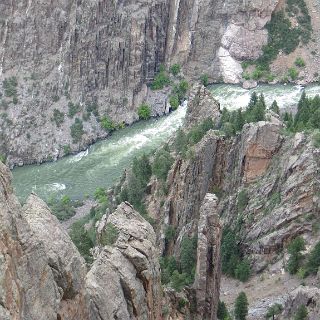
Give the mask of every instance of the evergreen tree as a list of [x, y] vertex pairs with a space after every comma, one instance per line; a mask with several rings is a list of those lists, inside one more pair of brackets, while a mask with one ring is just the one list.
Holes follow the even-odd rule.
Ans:
[[234, 310], [236, 320], [246, 320], [246, 318], [248, 314], [248, 302], [246, 294], [243, 292], [241, 292], [238, 296], [235, 303], [235, 312]]
[[228, 319], [229, 315], [229, 312], [228, 312], [226, 304], [222, 301], [219, 301], [218, 305], [217, 316], [217, 317], [219, 320], [223, 320]]
[[307, 309], [305, 305], [300, 305], [300, 306], [297, 311], [295, 315], [294, 320], [306, 320], [308, 315], [308, 313]]
[[278, 105], [276, 100], [274, 100], [270, 108], [272, 111], [279, 115], [280, 115], [280, 109]]
[[303, 238], [301, 237], [297, 237], [292, 241], [288, 247], [288, 251], [290, 255], [287, 266], [287, 268], [290, 274], [295, 274], [301, 266], [301, 262], [303, 257], [301, 253], [305, 248], [305, 242]]
[[315, 274], [317, 273], [320, 266], [320, 242], [318, 242], [310, 253], [307, 264], [307, 271], [310, 273]]

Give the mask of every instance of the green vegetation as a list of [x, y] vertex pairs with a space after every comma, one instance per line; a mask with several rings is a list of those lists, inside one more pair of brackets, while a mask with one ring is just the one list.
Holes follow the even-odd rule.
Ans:
[[86, 109], [87, 113], [92, 114], [96, 117], [100, 116], [99, 115], [98, 109], [98, 105], [97, 104], [93, 102], [94, 103], [87, 103], [86, 105]]
[[170, 225], [166, 227], [165, 232], [165, 237], [166, 241], [170, 241], [174, 240], [174, 239], [176, 235], [176, 229], [172, 226]]
[[81, 141], [82, 137], [83, 134], [85, 133], [83, 129], [83, 125], [82, 121], [78, 118], [76, 118], [74, 123], [71, 127], [71, 136], [73, 139], [73, 143], [77, 143]]
[[226, 305], [223, 301], [219, 301], [218, 306], [217, 314], [217, 318], [220, 320], [226, 320], [230, 319], [230, 316]]
[[74, 216], [76, 212], [76, 208], [82, 206], [83, 202], [82, 201], [78, 201], [72, 200], [69, 196], [65, 195], [60, 198], [53, 198], [49, 199], [48, 204], [50, 208], [52, 213], [61, 221], [64, 221], [69, 219], [73, 216]]
[[91, 263], [93, 260], [92, 256], [90, 252], [90, 249], [94, 247], [95, 243], [95, 232], [94, 228], [89, 228], [91, 229], [86, 228], [86, 224], [90, 222], [90, 216], [87, 216], [77, 221], [72, 225], [71, 230], [69, 234], [72, 240], [76, 246], [82, 256], [83, 256], [87, 263]]
[[168, 173], [174, 161], [170, 153], [170, 151], [165, 148], [163, 148], [156, 152], [152, 167], [152, 172], [157, 178], [161, 180], [166, 181]]
[[297, 237], [289, 244], [288, 248], [288, 252], [290, 255], [287, 265], [287, 269], [290, 274], [296, 274], [299, 269], [302, 265], [302, 262], [303, 256], [301, 252], [305, 249], [305, 242], [303, 238], [301, 237]]
[[320, 242], [318, 242], [315, 246], [313, 250], [311, 251], [307, 260], [307, 272], [311, 274], [315, 274], [318, 272], [320, 265]]
[[4, 163], [5, 165], [6, 161], [6, 156], [5, 156], [1, 154], [0, 155], [0, 162]]
[[249, 197], [246, 190], [241, 190], [238, 195], [237, 202], [237, 209], [239, 213], [243, 213], [242, 212], [246, 207], [247, 206], [249, 201]]
[[299, 75], [299, 71], [296, 68], [292, 67], [291, 68], [290, 67], [288, 71], [288, 75], [292, 80], [296, 80], [297, 79]]
[[275, 319], [275, 316], [281, 314], [282, 310], [283, 310], [283, 306], [281, 304], [277, 303], [274, 304], [268, 308], [268, 310], [266, 314], [266, 319], [270, 319], [271, 318], [273, 320]]
[[[286, 124], [288, 130], [292, 132], [296, 132], [308, 130], [313, 130], [320, 129], [320, 96], [318, 95], [312, 98], [308, 98], [305, 92], [303, 92], [299, 101], [297, 112], [294, 117], [291, 113], [286, 112], [283, 117], [283, 119]], [[317, 131], [314, 132], [317, 133]]]
[[176, 76], [180, 73], [181, 69], [181, 66], [179, 64], [175, 64], [170, 67], [170, 72], [175, 76]]
[[202, 84], [206, 87], [209, 85], [209, 78], [207, 74], [204, 74], [200, 76], [200, 80]]
[[131, 203], [140, 213], [146, 217], [147, 215], [143, 202], [143, 200], [147, 186], [152, 174], [152, 170], [149, 158], [145, 154], [138, 158], [134, 158], [132, 167], [132, 171], [129, 176], [127, 185], [123, 188], [120, 194], [120, 201], [127, 201]]
[[251, 271], [250, 270], [250, 265], [248, 261], [244, 259], [242, 254], [238, 236], [236, 232], [230, 228], [224, 228], [222, 236], [221, 250], [222, 272], [227, 275], [238, 279], [244, 282], [248, 280], [250, 276]]
[[161, 273], [161, 280], [163, 284], [168, 284], [177, 291], [181, 291], [184, 286], [190, 285], [194, 282], [194, 278], [196, 265], [197, 239], [196, 237], [191, 238], [184, 236], [181, 242], [181, 253], [179, 262], [176, 261], [174, 257], [164, 257], [160, 259]]
[[139, 119], [144, 120], [148, 120], [151, 116], [151, 111], [150, 107], [146, 104], [142, 104], [138, 109], [138, 113]]
[[180, 103], [179, 99], [177, 95], [173, 95], [175, 96], [170, 96], [169, 101], [169, 102], [171, 106], [172, 110], [176, 110], [179, 107]]
[[264, 98], [262, 94], [258, 97], [256, 93], [254, 92], [251, 97], [250, 101], [246, 109], [243, 111], [240, 109], [233, 111], [228, 111], [227, 109], [223, 109], [219, 127], [222, 132], [228, 137], [234, 136], [237, 132], [241, 131], [245, 123], [249, 123], [253, 122], [264, 121], [266, 116], [266, 104]]
[[70, 145], [64, 145], [63, 148], [65, 156], [66, 155], [70, 154], [71, 153], [71, 149]]
[[246, 320], [246, 318], [248, 314], [248, 302], [246, 294], [243, 292], [241, 292], [238, 296], [235, 302], [235, 308], [234, 312], [235, 318], [237, 320]]
[[101, 119], [100, 123], [101, 127], [106, 131], [111, 132], [115, 130], [116, 129], [116, 125], [115, 124], [109, 117], [105, 116]]
[[108, 203], [108, 199], [107, 196], [106, 191], [105, 189], [100, 187], [101, 188], [97, 188], [94, 194], [94, 199], [99, 202], [102, 206], [103, 205]]
[[54, 121], [55, 122], [57, 127], [60, 127], [61, 125], [64, 121], [64, 113], [60, 112], [58, 109], [54, 109], [52, 121]]
[[270, 110], [271, 110], [277, 114], [280, 115], [280, 109], [278, 105], [276, 100], [274, 100], [270, 108]]
[[308, 312], [306, 306], [304, 305], [300, 305], [294, 317], [294, 320], [306, 320], [308, 316]]
[[[268, 78], [270, 73], [270, 65], [273, 60], [275, 60], [280, 50], [286, 54], [289, 54], [297, 48], [301, 42], [306, 43], [310, 41], [312, 32], [311, 19], [306, 5], [304, 0], [287, 0], [286, 11], [278, 11], [273, 13], [271, 20], [266, 27], [268, 31], [268, 44], [262, 48], [263, 54], [255, 61], [248, 61], [241, 63], [244, 70], [251, 64], [256, 65], [256, 68], [252, 75], [252, 78], [258, 80], [262, 78]], [[298, 58], [295, 64], [299, 67], [304, 66], [304, 60]], [[287, 15], [290, 17], [296, 17], [297, 25], [293, 26]], [[293, 81], [297, 77], [291, 77]]]
[[313, 134], [312, 141], [313, 139], [313, 144], [315, 148], [320, 148], [320, 130], [315, 130]]
[[18, 83], [16, 77], [9, 77], [11, 78], [6, 78], [3, 82], [4, 93], [6, 97], [16, 97], [17, 95], [17, 89]]
[[295, 65], [298, 67], [303, 68], [301, 67], [305, 67], [305, 65], [306, 65], [304, 60], [300, 57], [298, 57], [295, 61]]
[[75, 104], [70, 101], [68, 104], [68, 116], [69, 118], [73, 118], [80, 110], [80, 106], [79, 104]]
[[116, 227], [110, 223], [108, 223], [103, 231], [99, 242], [104, 246], [109, 245], [109, 246], [114, 244], [117, 241], [119, 233]]
[[154, 90], [160, 90], [167, 86], [171, 83], [169, 78], [165, 70], [165, 68], [162, 64], [160, 67], [159, 73], [156, 75], [154, 80], [152, 84], [151, 85], [151, 89]]

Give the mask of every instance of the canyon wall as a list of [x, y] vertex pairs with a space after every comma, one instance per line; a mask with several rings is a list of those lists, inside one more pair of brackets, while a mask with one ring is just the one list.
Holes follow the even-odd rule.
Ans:
[[[194, 79], [205, 73], [212, 79], [235, 83], [240, 81], [242, 71], [240, 61], [258, 57], [262, 46], [267, 40], [267, 33], [264, 28], [277, 4], [277, 0], [225, 1], [202, 0], [156, 1], [113, 1], [109, 0], [71, 1], [14, 0], [0, 2], [0, 91], [1, 95], [0, 112], [0, 154], [5, 155], [9, 165], [39, 162], [55, 159], [69, 152], [83, 149], [97, 139], [106, 137], [108, 133], [101, 128], [100, 121], [105, 115], [116, 124], [130, 124], [138, 119], [137, 108], [144, 101], [150, 101], [153, 115], [160, 115], [168, 111], [167, 92], [153, 92], [147, 85], [154, 77], [162, 63], [169, 66], [175, 63], [182, 64], [185, 77]], [[70, 131], [76, 117], [83, 122], [83, 134], [75, 142]], [[76, 108], [74, 114], [69, 114], [69, 105]], [[75, 131], [80, 128], [77, 122]]]

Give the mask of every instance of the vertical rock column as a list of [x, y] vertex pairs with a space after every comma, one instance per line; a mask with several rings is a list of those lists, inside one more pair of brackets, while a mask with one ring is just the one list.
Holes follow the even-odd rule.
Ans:
[[194, 287], [196, 292], [197, 312], [199, 319], [206, 319], [215, 320], [216, 318], [219, 296], [221, 271], [220, 262], [220, 247], [222, 230], [217, 212], [217, 197], [213, 194], [207, 193], [201, 206], [198, 227], [197, 265]]

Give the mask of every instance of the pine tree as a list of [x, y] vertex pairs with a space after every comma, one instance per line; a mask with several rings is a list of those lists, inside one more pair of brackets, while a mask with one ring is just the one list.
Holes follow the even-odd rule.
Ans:
[[280, 109], [278, 105], [276, 100], [274, 100], [270, 108], [272, 111], [279, 115], [280, 115]]
[[246, 294], [243, 292], [241, 292], [238, 296], [235, 303], [235, 319], [238, 320], [246, 320], [246, 318], [248, 314], [248, 302]]

